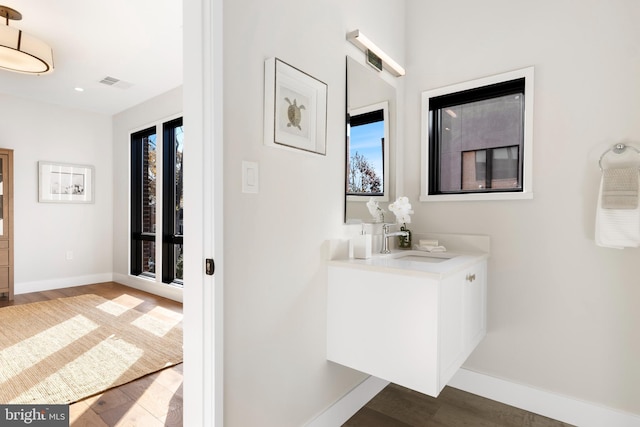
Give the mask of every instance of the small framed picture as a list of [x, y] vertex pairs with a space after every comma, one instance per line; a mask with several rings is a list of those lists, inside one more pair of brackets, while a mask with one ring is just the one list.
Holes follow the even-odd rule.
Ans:
[[39, 161], [39, 202], [68, 203], [94, 203], [94, 167], [89, 165], [77, 165]]
[[265, 145], [297, 149], [324, 155], [326, 154], [327, 91], [327, 85], [306, 73], [276, 58], [269, 58], [265, 62], [264, 132], [264, 141]]

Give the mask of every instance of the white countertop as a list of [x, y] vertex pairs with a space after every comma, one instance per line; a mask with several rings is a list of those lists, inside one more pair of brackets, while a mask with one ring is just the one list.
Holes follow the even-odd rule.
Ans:
[[[426, 253], [422, 251], [410, 250], [395, 250], [388, 254], [373, 254], [371, 258], [367, 259], [337, 259], [328, 261], [330, 266], [361, 269], [397, 274], [414, 275], [424, 275], [435, 278], [441, 279], [457, 272], [461, 271], [478, 262], [488, 258], [489, 254], [482, 252], [442, 252]], [[436, 262], [430, 262], [422, 260], [412, 260], [413, 255], [425, 256], [436, 258], [446, 258], [442, 261]], [[403, 254], [407, 259], [402, 258]]]

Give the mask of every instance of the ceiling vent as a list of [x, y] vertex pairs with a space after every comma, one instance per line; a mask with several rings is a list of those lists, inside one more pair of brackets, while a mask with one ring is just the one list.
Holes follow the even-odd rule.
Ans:
[[122, 89], [126, 89], [130, 88], [133, 84], [118, 79], [113, 77], [107, 76], [98, 82], [109, 86], [117, 87]]

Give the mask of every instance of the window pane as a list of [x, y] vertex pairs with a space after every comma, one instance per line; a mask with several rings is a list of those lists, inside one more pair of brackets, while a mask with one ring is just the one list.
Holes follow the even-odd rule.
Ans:
[[142, 258], [143, 265], [142, 266], [142, 273], [148, 274], [155, 275], [156, 260], [155, 259], [155, 242], [149, 241], [143, 241], [142, 244], [143, 257]]
[[[440, 192], [458, 192], [462, 190], [481, 190], [507, 188], [521, 188], [519, 153], [522, 148], [524, 131], [523, 115], [524, 111], [523, 94], [518, 93], [445, 107], [436, 111], [439, 119], [440, 181]], [[489, 176], [490, 180], [486, 174], [487, 156], [492, 164]]]
[[156, 135], [154, 134], [147, 137], [143, 138], [142, 144], [143, 148], [143, 179], [142, 183], [143, 187], [142, 212], [142, 233], [156, 233], [156, 152]]
[[486, 185], [486, 150], [481, 150], [462, 153], [462, 190], [475, 190], [484, 189]]
[[[177, 236], [182, 236], [184, 232], [183, 229], [183, 211], [184, 207], [183, 190], [183, 127], [179, 126], [174, 129], [175, 149], [175, 198], [174, 202], [175, 210], [175, 214], [173, 219], [174, 225], [174, 234]], [[174, 264], [174, 280], [179, 281], [183, 280], [183, 244], [176, 244], [174, 247], [174, 254], [173, 258]]]
[[176, 212], [174, 219], [174, 234], [179, 235], [183, 235], [183, 134], [183, 127], [179, 126], [174, 129], [175, 149], [175, 197], [174, 204]]
[[475, 190], [498, 189], [507, 189], [516, 188], [519, 184], [519, 146], [514, 146], [510, 147], [504, 147], [482, 150], [462, 152], [462, 189], [471, 191]]
[[492, 168], [492, 175], [491, 188], [511, 188], [518, 187], [519, 178], [518, 180], [519, 163], [518, 146], [508, 147], [493, 149]]
[[[349, 161], [348, 184], [347, 193], [352, 195], [357, 194], [365, 194], [369, 195], [382, 194], [384, 190], [384, 137], [385, 133], [384, 124], [384, 120], [381, 118], [380, 120], [356, 126], [351, 125], [349, 139]], [[383, 117], [381, 109], [380, 117]]]
[[174, 245], [174, 259], [176, 260], [175, 265], [175, 279], [181, 281], [183, 280], [183, 244]]
[[183, 191], [183, 134], [182, 117], [163, 124], [163, 158], [162, 162], [163, 172], [162, 193], [163, 197], [162, 252], [162, 272], [161, 276], [164, 283], [182, 283], [182, 273], [183, 213], [184, 206]]

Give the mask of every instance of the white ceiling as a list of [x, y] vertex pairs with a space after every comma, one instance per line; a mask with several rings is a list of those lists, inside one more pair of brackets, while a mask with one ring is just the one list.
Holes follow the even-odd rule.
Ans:
[[[10, 26], [15, 27], [49, 44], [53, 49], [55, 68], [53, 73], [37, 76], [14, 73], [0, 69], [0, 92], [34, 100], [111, 115], [124, 110], [181, 85], [183, 77], [182, 66], [182, 0], [0, 0], [0, 4], [18, 10], [22, 15], [22, 20], [9, 22]], [[118, 79], [123, 82], [112, 86], [98, 83], [107, 76]], [[84, 88], [83, 92], [75, 91], [76, 87]]]

